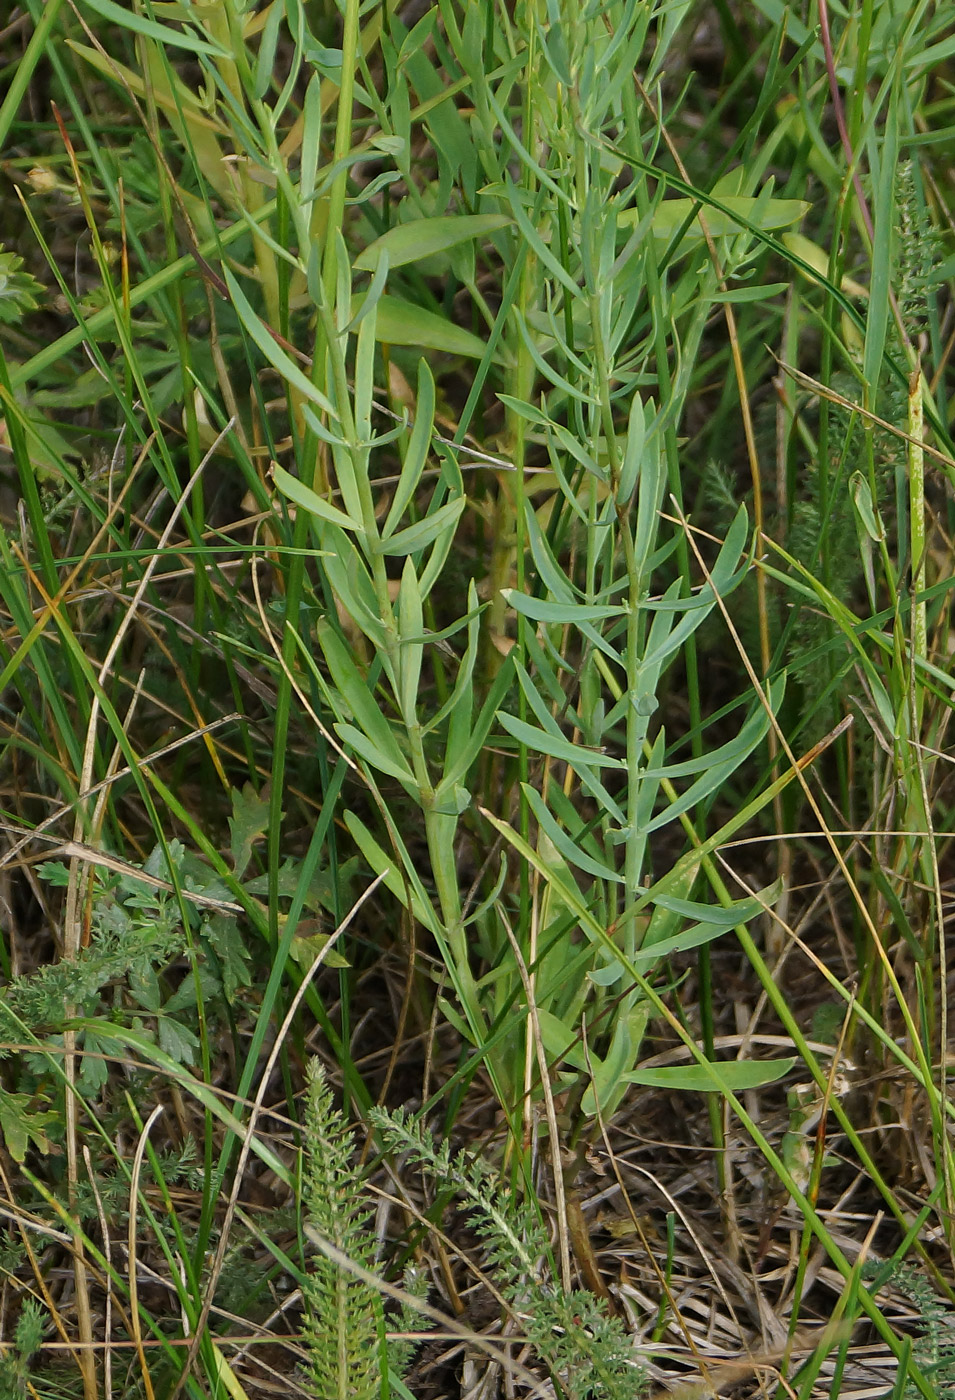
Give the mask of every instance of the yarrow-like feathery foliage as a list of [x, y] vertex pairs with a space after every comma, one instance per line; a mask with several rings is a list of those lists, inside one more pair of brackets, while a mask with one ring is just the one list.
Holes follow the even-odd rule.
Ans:
[[452, 1182], [467, 1200], [471, 1226], [479, 1234], [487, 1251], [487, 1266], [535, 1350], [569, 1400], [634, 1400], [644, 1381], [620, 1321], [607, 1315], [598, 1299], [584, 1290], [566, 1291], [549, 1278], [550, 1247], [547, 1235], [535, 1210], [498, 1184], [492, 1169], [484, 1160], [452, 1157], [447, 1142], [438, 1148], [426, 1130], [402, 1113], [389, 1114], [379, 1111], [372, 1115], [386, 1146], [419, 1163], [435, 1180]]
[[[306, 1332], [312, 1387], [316, 1400], [375, 1400], [380, 1392], [380, 1353], [377, 1321], [382, 1305], [376, 1290], [323, 1255], [318, 1255], [303, 1291], [306, 1311]], [[333, 1101], [320, 1061], [313, 1059], [309, 1064], [305, 1117], [307, 1149], [304, 1162], [303, 1201], [309, 1224], [341, 1252], [368, 1270], [374, 1269], [374, 1239], [367, 1228], [368, 1204], [352, 1161], [354, 1144]]]

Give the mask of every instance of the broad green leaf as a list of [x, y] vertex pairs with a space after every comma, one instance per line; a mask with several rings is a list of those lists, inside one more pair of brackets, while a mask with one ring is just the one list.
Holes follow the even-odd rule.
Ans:
[[669, 1066], [635, 1070], [625, 1075], [628, 1082], [642, 1086], [684, 1092], [739, 1092], [773, 1083], [792, 1071], [796, 1063], [795, 1056], [787, 1059], [770, 1061], [736, 1061], [722, 1062], [711, 1068], [704, 1065]]
[[620, 982], [625, 970], [622, 964], [616, 960], [612, 961], [590, 970], [587, 975], [589, 981], [595, 985], [604, 988], [615, 986]]
[[[781, 236], [781, 241], [786, 250], [797, 260], [793, 263], [806, 277], [817, 280], [824, 288], [833, 286], [828, 279], [829, 259], [828, 252], [818, 244], [813, 242], [801, 233], [786, 233]], [[868, 288], [845, 274], [839, 285], [840, 290], [848, 296], [864, 299], [868, 297]]]
[[462, 242], [483, 237], [504, 227], [513, 222], [508, 216], [496, 214], [426, 217], [393, 227], [367, 247], [354, 262], [355, 270], [371, 271], [376, 267], [382, 251], [387, 252], [391, 267], [397, 267], [444, 252]]
[[[721, 195], [719, 199], [722, 209], [700, 204], [689, 198], [664, 199], [653, 214], [651, 225], [655, 236], [667, 243], [673, 238], [689, 217], [695, 218], [686, 231], [686, 239], [704, 238], [696, 215], [702, 214], [711, 237], [719, 237], [737, 234], [752, 223], [765, 232], [787, 227], [802, 220], [812, 207], [807, 201], [772, 197], [760, 208], [760, 196]], [[624, 225], [636, 222], [638, 211], [634, 207], [618, 214], [618, 221]]]
[[[443, 317], [397, 297], [387, 294], [382, 296], [378, 304], [377, 338], [381, 342], [393, 345], [415, 346], [448, 354], [480, 359], [485, 354], [486, 344], [472, 333]], [[353, 310], [360, 309], [364, 302], [364, 293], [352, 297]]]
[[157, 1019], [158, 1042], [161, 1049], [173, 1059], [180, 1063], [188, 1065], [194, 1064], [196, 1060], [196, 1053], [201, 1043], [196, 1035], [190, 1028], [179, 1021], [172, 1015], [160, 1014]]
[[310, 514], [348, 531], [360, 531], [362, 527], [342, 510], [320, 497], [302, 482], [276, 463], [272, 468], [272, 477], [281, 492]]
[[342, 953], [336, 952], [334, 948], [328, 948], [330, 934], [295, 934], [287, 953], [301, 967], [310, 967], [320, 955], [326, 967], [350, 967], [351, 963]]
[[543, 1007], [537, 1007], [536, 1014], [548, 1062], [553, 1065], [558, 1064], [566, 1055], [570, 1048], [579, 1037], [575, 1028], [569, 1027], [550, 1011]]
[[46, 1101], [43, 1096], [26, 1093], [17, 1093], [0, 1088], [0, 1132], [12, 1159], [19, 1164], [24, 1162], [31, 1140], [39, 1153], [46, 1157], [50, 1152], [51, 1146], [46, 1129], [57, 1122], [58, 1116], [55, 1110], [36, 1110], [37, 1103]]

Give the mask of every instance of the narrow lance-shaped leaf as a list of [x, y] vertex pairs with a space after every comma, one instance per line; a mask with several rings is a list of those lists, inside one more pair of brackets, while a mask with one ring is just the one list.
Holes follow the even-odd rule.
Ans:
[[512, 736], [535, 752], [545, 754], [572, 765], [577, 770], [596, 767], [612, 768], [619, 771], [625, 769], [625, 763], [617, 757], [575, 744], [560, 733], [554, 734], [541, 729], [501, 710], [498, 716], [499, 721]]
[[581, 842], [558, 823], [539, 792], [529, 784], [523, 783], [521, 787], [534, 818], [566, 861], [595, 878], [622, 884], [623, 876], [603, 862], [597, 860], [581, 848]]
[[422, 640], [423, 626], [423, 610], [417, 575], [412, 561], [409, 556], [405, 561], [398, 596], [398, 617], [400, 636], [399, 671], [399, 694], [402, 716], [406, 724], [413, 724], [416, 720], [418, 693], [424, 649]]
[[334, 726], [343, 743], [352, 749], [354, 753], [377, 770], [400, 781], [410, 791], [414, 791], [417, 785], [409, 767], [402, 758], [395, 759], [392, 754], [381, 749], [361, 730], [348, 722], [340, 721]]
[[643, 455], [645, 440], [645, 421], [643, 404], [639, 389], [633, 395], [628, 422], [626, 445], [617, 486], [616, 497], [618, 505], [623, 506], [629, 501], [637, 482]]
[[324, 557], [323, 565], [330, 587], [347, 614], [379, 651], [390, 682], [394, 683], [395, 679], [391, 674], [385, 627], [381, 619], [373, 584], [364, 562], [350, 536], [336, 526], [322, 521], [319, 525], [319, 538]]
[[306, 398], [317, 404], [328, 415], [337, 420], [338, 414], [329, 400], [308, 378], [293, 360], [278, 344], [266, 326], [256, 314], [235, 277], [228, 267], [224, 267], [223, 272], [232, 302], [241, 323], [268, 361], [288, 383], [292, 384]]
[[541, 528], [531, 501], [525, 495], [524, 502], [525, 528], [527, 537], [538, 574], [551, 596], [558, 601], [566, 603], [573, 600], [574, 594], [570, 581], [561, 569]]
[[[415, 346], [448, 354], [482, 359], [486, 348], [485, 343], [477, 336], [443, 317], [393, 295], [384, 294], [378, 304], [377, 337], [380, 342], [394, 345]], [[351, 299], [353, 310], [357, 311], [364, 303], [364, 293], [356, 295]]]
[[646, 571], [659, 532], [660, 514], [665, 476], [657, 438], [652, 436], [644, 451], [641, 466], [637, 511], [637, 520], [634, 541], [634, 551], [638, 567], [642, 573]]
[[508, 657], [498, 673], [476, 720], [469, 731], [459, 732], [455, 729], [458, 739], [452, 751], [451, 734], [449, 738], [445, 773], [436, 790], [436, 797], [442, 800], [448, 796], [455, 786], [463, 782], [482, 749], [495, 718], [499, 707], [513, 679], [512, 663]]
[[390, 556], [401, 556], [424, 549], [446, 531], [452, 537], [466, 502], [463, 496], [445, 504], [420, 520], [382, 541], [379, 546], [381, 553]]
[[300, 161], [300, 196], [303, 204], [307, 204], [313, 195], [321, 150], [322, 102], [322, 82], [320, 74], [315, 71], [309, 81], [302, 109], [302, 139]]
[[[726, 781], [768, 732], [770, 721], [765, 709], [760, 704], [743, 727], [735, 744], [731, 746], [732, 756], [727, 760], [709, 769], [663, 812], [646, 824], [643, 830], [646, 835], [659, 829], [706, 798]], [[785, 687], [785, 675], [781, 675], [770, 687], [769, 704], [772, 714], [777, 712]]]
[[[541, 373], [555, 388], [581, 402], [593, 405], [597, 402], [594, 397], [579, 389], [555, 370], [545, 358], [537, 344], [533, 333], [519, 313], [515, 311], [514, 315], [522, 338], [536, 366]], [[559, 434], [563, 430], [556, 423], [552, 429]]]
[[[895, 83], [886, 104], [885, 119], [877, 154], [878, 174], [874, 212], [875, 236], [873, 240], [871, 280], [866, 319], [866, 328], [863, 358], [863, 374], [867, 388], [867, 406], [873, 409], [885, 348], [890, 308], [893, 229], [896, 218], [895, 202], [893, 197], [898, 158], [898, 115], [899, 93]], [[874, 143], [874, 135], [869, 139]]]
[[374, 374], [376, 347], [375, 339], [377, 323], [377, 306], [369, 292], [362, 307], [362, 320], [358, 331], [354, 378], [354, 415], [356, 432], [359, 443], [366, 443], [372, 436], [371, 420], [374, 398]]
[[596, 1116], [599, 1104], [601, 1114], [612, 1115], [626, 1091], [628, 1081], [628, 1071], [638, 1053], [649, 1017], [649, 1006], [644, 1001], [617, 1016], [610, 1047], [603, 1061], [593, 1065], [592, 1077], [581, 1103], [581, 1112], [590, 1117]]
[[358, 309], [346, 329], [350, 332], [354, 332], [373, 311], [377, 311], [387, 283], [389, 268], [387, 255], [383, 254], [377, 265], [374, 275], [360, 307]]
[[323, 619], [318, 626], [318, 637], [334, 683], [349, 708], [358, 728], [343, 723], [341, 730], [348, 729], [348, 739], [353, 742], [356, 733], [363, 733], [369, 742], [362, 746], [362, 756], [367, 757], [378, 766], [383, 766], [379, 760], [387, 761], [389, 774], [413, 782], [411, 770], [398, 745], [392, 729], [382, 713], [377, 700], [358, 671], [353, 657], [329, 623]]
[[512, 221], [508, 216], [499, 214], [480, 214], [421, 218], [405, 224], [396, 225], [365, 248], [354, 263], [355, 270], [374, 270], [382, 254], [386, 253], [392, 267], [397, 267], [445, 252], [463, 242], [483, 237], [508, 225]]
[[418, 377], [414, 424], [410, 436], [395, 494], [382, 531], [382, 538], [387, 539], [394, 533], [418, 487], [429, 454], [435, 407], [435, 386], [433, 376], [426, 360], [422, 356], [418, 364]]
[[722, 1061], [712, 1067], [707, 1064], [653, 1067], [643, 1070], [639, 1068], [625, 1075], [628, 1083], [675, 1092], [740, 1092], [773, 1083], [792, 1071], [796, 1063], [795, 1056], [784, 1059], [768, 1061]]
[[262, 101], [269, 89], [273, 79], [276, 53], [281, 26], [284, 15], [282, 6], [275, 4], [270, 7], [260, 39], [255, 68], [253, 90], [256, 101]]
[[273, 462], [272, 475], [276, 485], [282, 493], [310, 514], [348, 531], [360, 531], [360, 525], [336, 506], [320, 497], [300, 480], [294, 477], [278, 464]]
[[198, 38], [188, 29], [176, 29], [156, 22], [125, 6], [120, 5], [113, 0], [84, 0], [87, 6], [109, 22], [137, 33], [158, 44], [164, 49], [179, 47], [197, 55], [205, 55], [217, 59], [228, 59], [232, 56], [217, 45]]
[[[479, 648], [481, 606], [478, 599], [475, 583], [471, 578], [468, 588], [467, 642], [451, 694], [437, 712], [423, 727], [422, 732], [427, 733], [441, 725], [447, 717], [461, 711], [458, 723], [463, 725], [465, 734], [470, 733], [470, 722], [473, 705], [473, 675]], [[446, 758], [451, 760], [451, 740], [450, 729]]]
[[742, 576], [734, 577], [734, 571], [742, 553], [748, 525], [745, 507], [741, 505], [708, 578], [699, 595], [709, 601], [684, 616], [669, 635], [662, 649], [662, 654], [655, 651], [645, 656], [644, 664], [652, 664], [672, 654], [700, 625], [715, 604], [717, 596], [724, 597], [730, 590], [730, 585], [741, 581]]
[[584, 604], [574, 601], [554, 601], [537, 598], [512, 588], [505, 588], [500, 590], [508, 605], [517, 612], [536, 622], [578, 625], [584, 622], [604, 620], [624, 616], [625, 609], [619, 605]]

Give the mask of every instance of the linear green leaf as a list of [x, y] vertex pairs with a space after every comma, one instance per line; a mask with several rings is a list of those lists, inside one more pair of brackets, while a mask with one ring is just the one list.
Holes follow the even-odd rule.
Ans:
[[330, 401], [311, 381], [280, 346], [253, 309], [234, 275], [228, 267], [224, 267], [223, 272], [234, 307], [243, 326], [270, 364], [305, 396], [336, 420], [339, 416]]
[[503, 711], [499, 711], [498, 718], [503, 727], [516, 739], [536, 752], [548, 755], [573, 765], [576, 770], [599, 767], [625, 770], [626, 765], [622, 760], [572, 742], [564, 737], [547, 732]]
[[466, 503], [466, 497], [460, 496], [435, 510], [429, 515], [400, 531], [381, 541], [379, 548], [382, 554], [389, 556], [402, 556], [424, 549], [446, 530], [452, 537], [457, 523]]
[[272, 470], [272, 475], [276, 485], [282, 493], [311, 514], [349, 531], [360, 531], [360, 525], [344, 512], [318, 495], [297, 478], [294, 477], [279, 465], [275, 464]]
[[513, 588], [503, 588], [501, 592], [507, 603], [519, 613], [535, 621], [547, 623], [576, 624], [624, 616], [627, 609], [619, 605], [584, 604], [573, 601], [551, 601], [530, 596]]

